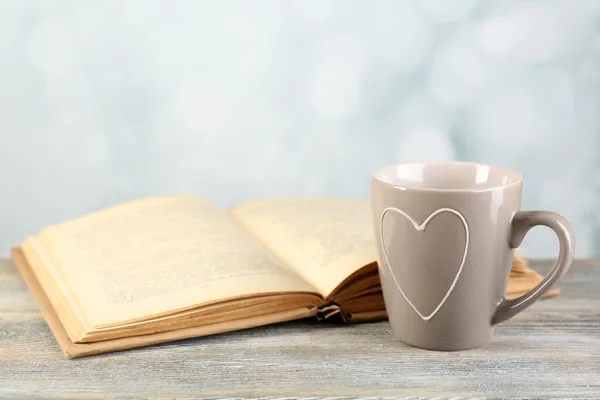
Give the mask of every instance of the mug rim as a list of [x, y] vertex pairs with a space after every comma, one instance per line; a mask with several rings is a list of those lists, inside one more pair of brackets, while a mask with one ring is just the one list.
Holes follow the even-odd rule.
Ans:
[[[484, 192], [507, 188], [516, 185], [520, 185], [524, 179], [521, 174], [511, 169], [502, 166], [477, 162], [471, 161], [447, 161], [435, 162], [415, 162], [390, 164], [377, 168], [371, 175], [371, 180], [387, 186], [393, 187], [402, 190], [426, 191], [437, 192]], [[507, 175], [511, 174], [515, 176], [514, 180], [505, 184], [492, 185], [479, 188], [446, 188], [424, 187], [417, 186], [396, 184], [383, 180], [378, 177], [384, 170], [397, 167], [423, 166], [426, 165], [449, 166], [464, 165], [479, 166], [504, 171]]]

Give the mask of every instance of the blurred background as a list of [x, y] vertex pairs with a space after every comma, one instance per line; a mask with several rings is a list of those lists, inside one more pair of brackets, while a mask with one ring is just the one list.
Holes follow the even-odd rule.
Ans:
[[[577, 238], [577, 257], [600, 256], [600, 47], [600, 0], [477, 1], [465, 0], [328, 1], [324, 0], [280, 1], [150, 1], [52, 1], [0, 0], [0, 255], [46, 225], [124, 201], [150, 195], [184, 193], [202, 195], [225, 208], [261, 196], [296, 195], [369, 197], [369, 176], [376, 167], [395, 162], [446, 160], [470, 160], [503, 165], [519, 171], [524, 177], [523, 209], [550, 209], [564, 214], [573, 224]], [[540, 227], [523, 242], [526, 257], [551, 257], [557, 254], [556, 238]]]

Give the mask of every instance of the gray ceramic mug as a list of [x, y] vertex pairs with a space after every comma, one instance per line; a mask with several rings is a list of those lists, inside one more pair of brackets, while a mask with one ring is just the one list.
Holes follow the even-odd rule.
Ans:
[[[512, 317], [542, 297], [570, 267], [574, 250], [574, 235], [568, 222], [560, 214], [544, 211], [520, 211], [522, 179], [518, 173], [499, 167], [467, 162], [448, 162], [393, 165], [381, 168], [374, 173], [371, 182], [371, 196], [375, 235], [378, 248], [378, 263], [386, 309], [395, 337], [409, 345], [433, 350], [460, 350], [481, 346], [490, 340], [493, 325]], [[548, 276], [530, 292], [514, 300], [504, 299], [514, 250], [531, 227], [544, 224], [558, 235], [560, 249], [558, 259]]]

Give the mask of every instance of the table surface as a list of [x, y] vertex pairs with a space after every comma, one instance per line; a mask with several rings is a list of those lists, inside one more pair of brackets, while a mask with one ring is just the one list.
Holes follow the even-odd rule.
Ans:
[[[66, 360], [41, 316], [22, 279], [10, 261], [0, 259], [0, 397], [51, 397], [70, 398], [93, 397], [161, 397], [352, 397], [600, 397], [600, 261], [577, 261], [559, 285], [563, 291], [559, 297], [539, 302], [518, 316], [497, 326], [491, 343], [479, 349], [448, 353], [415, 349], [393, 340], [389, 324], [385, 322], [348, 326], [310, 320], [288, 323], [73, 360]], [[544, 274], [551, 263], [540, 261], [530, 265]]]

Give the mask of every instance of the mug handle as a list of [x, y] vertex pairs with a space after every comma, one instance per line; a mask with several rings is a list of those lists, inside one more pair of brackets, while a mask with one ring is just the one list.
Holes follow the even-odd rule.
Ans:
[[556, 234], [559, 240], [560, 248], [558, 258], [549, 274], [533, 289], [529, 292], [513, 300], [508, 300], [503, 297], [497, 305], [496, 309], [492, 318], [492, 324], [497, 324], [506, 320], [514, 316], [534, 303], [550, 290], [556, 283], [568, 270], [571, 264], [574, 253], [574, 234], [572, 228], [566, 219], [557, 213], [546, 211], [520, 211], [515, 214], [511, 222], [511, 230], [509, 244], [511, 248], [515, 248], [519, 246], [527, 233], [532, 227], [540, 225], [546, 226], [552, 229]]

